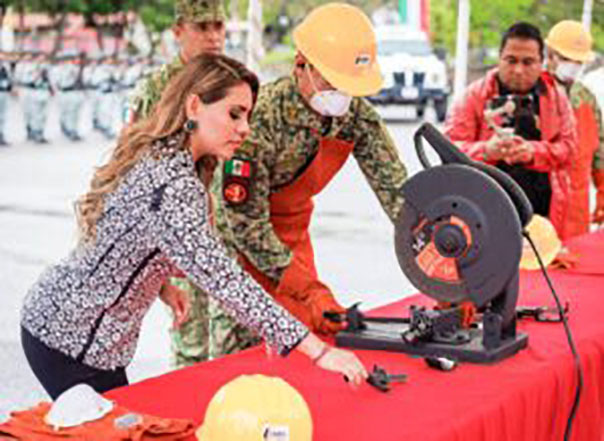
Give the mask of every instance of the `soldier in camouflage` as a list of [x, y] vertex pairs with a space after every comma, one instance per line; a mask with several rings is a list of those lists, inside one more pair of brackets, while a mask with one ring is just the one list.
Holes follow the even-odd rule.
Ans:
[[51, 71], [51, 80], [56, 87], [58, 92], [58, 103], [60, 110], [60, 124], [61, 130], [66, 137], [73, 141], [77, 141], [81, 140], [79, 133], [79, 120], [82, 106], [84, 101], [82, 73], [84, 65], [84, 54], [72, 53], [63, 53], [57, 58], [56, 63]]
[[[191, 59], [205, 52], [222, 53], [225, 41], [225, 23], [226, 17], [222, 0], [175, 0], [175, 20], [173, 31], [180, 46], [180, 53], [170, 62], [162, 66], [138, 83], [132, 96], [128, 120], [132, 123], [139, 119], [149, 116], [160, 99], [161, 95], [167, 84], [184, 66]], [[176, 287], [189, 292], [191, 299], [191, 308], [188, 320], [178, 328], [171, 331], [172, 350], [174, 355], [174, 363], [178, 368], [208, 359], [209, 353], [208, 345], [209, 335], [208, 295], [185, 279], [171, 278], [171, 283]]]
[[[332, 334], [343, 326], [325, 319], [323, 313], [328, 311], [343, 312], [330, 289], [317, 276], [308, 229], [312, 213], [312, 198], [326, 186], [350, 155], [354, 157], [389, 218], [394, 221], [403, 202], [400, 190], [407, 176], [405, 167], [399, 158], [396, 147], [380, 117], [369, 103], [361, 97], [377, 92], [381, 85], [381, 77], [375, 56], [375, 36], [368, 18], [356, 7], [335, 3], [322, 6], [312, 11], [293, 33], [297, 51], [292, 75], [265, 85], [261, 88], [251, 123], [251, 133], [233, 159], [225, 163], [218, 178], [214, 181], [221, 193], [222, 201], [217, 212], [217, 227], [226, 245], [236, 251], [241, 264], [266, 290], [315, 332]], [[253, 343], [244, 330], [219, 309], [211, 306], [210, 350], [212, 357], [232, 352]]]
[[548, 68], [560, 86], [564, 87], [568, 95], [575, 114], [579, 141], [577, 154], [573, 161], [571, 172], [571, 194], [569, 200], [570, 205], [564, 225], [564, 237], [570, 237], [587, 233], [590, 225], [589, 202], [590, 174], [597, 189], [596, 208], [590, 219], [596, 223], [604, 223], [604, 129], [601, 109], [594, 94], [578, 78], [583, 65], [593, 57], [592, 49], [592, 37], [579, 21], [564, 20], [555, 25], [550, 31], [546, 40], [548, 47]]
[[[578, 117], [582, 117], [583, 108], [588, 107], [594, 116], [590, 118], [595, 123], [593, 127], [590, 131], [590, 137], [592, 138], [593, 154], [588, 160], [590, 164], [592, 178], [597, 190], [596, 199], [596, 206], [591, 217], [592, 222], [599, 224], [604, 224], [604, 127], [602, 110], [593, 92], [585, 85], [581, 82], [577, 81], [570, 87], [569, 94], [571, 104]], [[588, 133], [584, 133], [579, 132], [580, 141]]]
[[9, 96], [13, 88], [13, 76], [9, 62], [11, 57], [7, 54], [3, 52], [0, 55], [0, 147], [8, 145], [4, 136], [7, 117], [7, 109], [9, 102]]
[[162, 66], [143, 81], [139, 82], [131, 100], [131, 120], [147, 117], [151, 112], [158, 101], [168, 81], [178, 73], [187, 61], [202, 53], [210, 52], [222, 53], [224, 48], [225, 34], [225, 23], [226, 17], [222, 0], [175, 0], [175, 23], [173, 27], [174, 35], [180, 45], [180, 52], [171, 62]]
[[18, 75], [21, 87], [24, 89], [23, 98], [24, 119], [25, 119], [27, 134], [27, 139], [33, 141], [38, 144], [45, 144], [49, 142], [44, 135], [47, 118], [49, 100], [54, 91], [52, 84], [49, 77], [49, 71], [48, 56], [43, 53], [33, 54], [23, 61], [23, 66]]

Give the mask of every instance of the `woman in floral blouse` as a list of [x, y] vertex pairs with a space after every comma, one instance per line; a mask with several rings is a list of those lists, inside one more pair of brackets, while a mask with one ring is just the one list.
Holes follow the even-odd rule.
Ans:
[[[22, 312], [22, 344], [31, 368], [52, 398], [75, 384], [85, 382], [100, 392], [128, 384], [125, 368], [132, 359], [143, 319], [167, 276], [182, 273], [215, 298], [240, 322], [259, 333], [268, 344], [284, 356], [295, 348], [310, 357], [319, 367], [342, 373], [358, 385], [368, 374], [354, 354], [326, 345], [278, 304], [226, 254], [225, 249], [212, 233], [211, 204], [207, 187], [209, 176], [201, 182], [196, 171], [196, 164], [206, 169], [217, 159], [229, 159], [249, 132], [248, 120], [258, 92], [258, 79], [240, 63], [221, 55], [203, 55], [188, 64], [168, 85], [156, 110], [151, 116], [124, 131], [108, 163], [95, 172], [90, 189], [77, 203], [81, 240], [77, 248], [63, 261], [45, 271], [27, 295]], [[187, 316], [188, 300], [180, 290], [166, 289], [159, 296], [173, 309], [180, 322]]]

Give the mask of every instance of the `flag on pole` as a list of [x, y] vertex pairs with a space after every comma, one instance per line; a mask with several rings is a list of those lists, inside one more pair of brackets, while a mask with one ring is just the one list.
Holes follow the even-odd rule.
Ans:
[[408, 24], [408, 18], [409, 20], [408, 13], [408, 7], [407, 0], [399, 0], [399, 8], [400, 20], [402, 24]]

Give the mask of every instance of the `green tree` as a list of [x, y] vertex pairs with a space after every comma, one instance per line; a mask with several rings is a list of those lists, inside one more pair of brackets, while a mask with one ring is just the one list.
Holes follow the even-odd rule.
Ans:
[[159, 38], [156, 37], [171, 26], [172, 26], [174, 18], [174, 5], [173, 0], [152, 0], [139, 8], [138, 12], [146, 28], [148, 38], [152, 45], [152, 53], [154, 53], [159, 42]]
[[[314, 8], [323, 4], [332, 2], [335, 0], [298, 0], [294, 1], [288, 0], [262, 0], [263, 12], [263, 20], [266, 25], [275, 28], [280, 28], [283, 26], [278, 22], [281, 16], [286, 16], [288, 20], [288, 24], [285, 28], [281, 29], [281, 35], [290, 35], [293, 28], [298, 23]], [[386, 4], [396, 5], [397, 0], [348, 0], [347, 3], [357, 6], [369, 14], [377, 8]], [[239, 13], [240, 17], [246, 17], [249, 0], [227, 0], [227, 5], [232, 1], [237, 1]]]
[[[470, 47], [476, 49], [495, 48], [499, 46], [502, 33], [513, 23], [519, 21], [526, 21], [534, 24], [540, 28], [544, 36], [554, 24], [563, 19], [572, 19], [580, 21], [582, 17], [583, 1], [555, 0], [490, 0], [486, 3], [482, 0], [471, 0]], [[455, 45], [457, 26], [457, 0], [431, 0], [431, 32], [435, 44], [445, 46], [452, 54]], [[594, 37], [595, 49], [600, 51], [604, 50], [604, 1], [596, 0], [593, 8], [591, 33]]]
[[[51, 17], [56, 34], [54, 51], [60, 50], [62, 46], [63, 33], [66, 18], [68, 13], [79, 13], [83, 14], [87, 26], [96, 27], [99, 46], [103, 49], [103, 34], [107, 33], [118, 38], [123, 37], [125, 28], [129, 25], [127, 18], [127, 11], [136, 11], [141, 2], [132, 0], [14, 0], [3, 2], [14, 6], [21, 15], [28, 13], [46, 13]], [[121, 19], [116, 22], [108, 23], [106, 17], [110, 14], [119, 14]]]

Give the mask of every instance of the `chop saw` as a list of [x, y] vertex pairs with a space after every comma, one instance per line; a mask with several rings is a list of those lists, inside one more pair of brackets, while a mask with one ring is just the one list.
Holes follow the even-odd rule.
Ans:
[[[395, 225], [395, 250], [402, 271], [420, 292], [447, 306], [438, 310], [411, 305], [408, 317], [367, 317], [355, 307], [349, 309], [346, 314], [347, 328], [336, 335], [336, 343], [341, 346], [358, 348], [401, 351], [422, 356], [448, 357], [455, 360], [482, 363], [494, 362], [514, 354], [527, 346], [528, 336], [516, 331], [516, 307], [519, 285], [519, 263], [522, 251], [522, 230], [532, 218], [532, 207], [526, 195], [510, 177], [494, 167], [470, 159], [427, 122], [416, 132], [414, 140], [417, 153], [424, 170], [410, 178], [402, 188], [405, 201]], [[479, 319], [465, 327], [459, 305], [470, 302], [477, 310]], [[428, 160], [423, 148], [423, 140], [427, 141], [440, 157], [442, 164], [433, 166]]]

